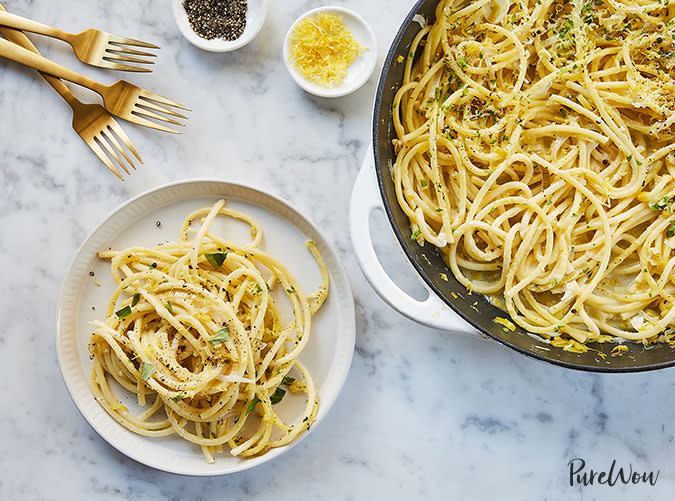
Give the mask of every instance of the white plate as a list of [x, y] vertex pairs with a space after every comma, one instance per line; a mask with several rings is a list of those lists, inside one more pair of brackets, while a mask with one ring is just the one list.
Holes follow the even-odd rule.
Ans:
[[[369, 79], [373, 72], [377, 61], [377, 47], [375, 35], [372, 29], [365, 19], [350, 9], [334, 6], [327, 6], [311, 10], [304, 14], [293, 23], [286, 34], [283, 50], [283, 60], [291, 76], [301, 88], [310, 93], [322, 97], [340, 97], [351, 93], [357, 90]], [[347, 28], [352, 34], [358, 43], [365, 49], [348, 68], [347, 75], [340, 85], [329, 87], [322, 86], [306, 79], [301, 75], [289, 59], [290, 42], [288, 38], [298, 23], [307, 17], [314, 16], [322, 12], [327, 12], [341, 15]]]
[[[337, 398], [349, 371], [355, 343], [355, 318], [353, 297], [346, 273], [335, 252], [316, 227], [288, 204], [272, 196], [245, 186], [215, 180], [188, 180], [161, 187], [142, 194], [127, 202], [105, 219], [87, 238], [78, 251], [67, 273], [61, 290], [57, 313], [57, 352], [59, 365], [69, 392], [83, 416], [102, 437], [122, 453], [148, 466], [174, 473], [205, 476], [231, 473], [253, 467], [282, 454], [311, 432], [326, 415]], [[260, 457], [241, 459], [225, 454], [217, 455], [215, 464], [207, 464], [199, 447], [176, 436], [153, 438], [136, 435], [115, 422], [94, 399], [89, 383], [90, 363], [87, 346], [91, 332], [90, 321], [103, 318], [109, 297], [114, 287], [108, 263], [96, 257], [98, 250], [136, 245], [151, 246], [164, 241], [177, 239], [180, 225], [191, 211], [210, 205], [224, 196], [229, 206], [243, 210], [260, 221], [264, 234], [262, 248], [282, 261], [297, 278], [305, 291], [310, 295], [320, 284], [320, 273], [305, 245], [308, 238], [314, 241], [325, 260], [331, 279], [328, 299], [312, 320], [311, 339], [299, 357], [313, 376], [319, 396], [319, 409], [316, 422], [310, 430], [293, 443], [270, 451]], [[235, 241], [249, 241], [250, 237], [241, 225], [224, 219], [216, 221], [215, 231], [226, 229]], [[278, 405], [280, 414], [291, 413], [296, 405], [302, 406], [305, 397], [298, 397], [302, 403], [288, 397]], [[122, 402], [131, 409], [134, 405], [130, 398]]]
[[246, 16], [246, 25], [244, 31], [241, 36], [237, 39], [230, 41], [222, 39], [216, 39], [208, 40], [196, 34], [190, 25], [187, 14], [183, 5], [183, 0], [173, 0], [172, 4], [174, 20], [182, 35], [191, 43], [195, 46], [206, 51], [217, 52], [227, 52], [235, 50], [246, 45], [257, 36], [264, 24], [268, 9], [268, 0], [248, 0], [248, 4]]

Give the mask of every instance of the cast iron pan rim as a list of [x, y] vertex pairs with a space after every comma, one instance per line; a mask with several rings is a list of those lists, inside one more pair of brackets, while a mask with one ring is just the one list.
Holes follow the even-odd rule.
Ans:
[[418, 262], [414, 258], [407, 245], [406, 239], [398, 227], [391, 208], [391, 203], [384, 187], [384, 171], [379, 152], [379, 121], [386, 78], [396, 54], [396, 50], [405, 32], [422, 5], [429, 0], [418, 0], [406, 17], [392, 42], [382, 69], [377, 89], [373, 117], [373, 134], [372, 138], [378, 184], [388, 219], [403, 251], [414, 268], [433, 292], [439, 297], [463, 319], [483, 334], [522, 354], [535, 359], [571, 369], [588, 372], [605, 373], [620, 373], [643, 372], [671, 367], [675, 365], [675, 358], [671, 361], [640, 366], [626, 367], [595, 367], [579, 364], [564, 361], [527, 350], [505, 339], [496, 336], [473, 321], [466, 313], [447, 298], [434, 284]]

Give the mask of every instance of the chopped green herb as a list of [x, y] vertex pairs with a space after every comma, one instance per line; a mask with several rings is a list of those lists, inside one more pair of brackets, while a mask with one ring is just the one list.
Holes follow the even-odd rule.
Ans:
[[142, 379], [147, 381], [153, 374], [155, 372], [155, 368], [154, 365], [147, 363], [143, 363], [141, 373]]
[[172, 305], [169, 300], [166, 305], [166, 309], [173, 315], [173, 312]]
[[459, 62], [459, 66], [463, 69], [465, 69], [467, 66], [467, 59], [464, 55], [460, 60]]
[[131, 314], [132, 312], [131, 307], [128, 305], [123, 308], [115, 312], [115, 313], [118, 317], [120, 320], [125, 318]]
[[229, 336], [229, 327], [225, 327], [216, 332], [213, 338], [209, 339], [209, 343], [213, 346], [224, 343], [228, 340]]
[[277, 387], [277, 388], [273, 394], [271, 395], [270, 400], [272, 404], [276, 404], [280, 402], [283, 398], [286, 392], [286, 391], [279, 387]]
[[426, 187], [427, 185], [427, 181], [423, 179], [420, 182], [420, 183], [422, 187]]
[[420, 230], [417, 230], [412, 233], [410, 238], [411, 240], [415, 240], [419, 237], [421, 233]]
[[131, 304], [131, 307], [133, 307], [137, 305], [140, 299], [140, 293], [135, 293], [133, 296]]
[[668, 208], [668, 203], [669, 203], [671, 199], [672, 198], [667, 196], [662, 199], [649, 206], [651, 210], [664, 210]]
[[262, 401], [259, 398], [255, 397], [249, 403], [246, 409], [246, 414], [248, 414], [253, 411], [258, 403]]
[[667, 230], [666, 235], [669, 238], [673, 238], [671, 237], [675, 236], [675, 225], [673, 225]]
[[220, 268], [225, 260], [228, 252], [223, 252], [221, 253], [213, 253], [205, 254], [206, 259], [211, 265], [215, 269]]
[[183, 400], [186, 396], [186, 394], [185, 393], [181, 393], [171, 398], [172, 401], [177, 402]]
[[444, 209], [442, 208], [439, 208], [435, 209], [435, 212], [443, 212]]
[[292, 294], [296, 292], [293, 286], [292, 286], [286, 290], [288, 292], [286, 293]]
[[295, 378], [287, 376], [284, 376], [282, 380], [282, 384], [286, 385], [290, 385], [294, 383], [295, 382]]

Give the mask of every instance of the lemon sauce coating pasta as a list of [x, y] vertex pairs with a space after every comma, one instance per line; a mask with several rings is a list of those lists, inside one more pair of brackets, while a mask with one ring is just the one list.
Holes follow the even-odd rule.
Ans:
[[[111, 260], [111, 272], [117, 286], [109, 302], [105, 321], [95, 321], [89, 349], [92, 361], [91, 382], [95, 398], [106, 411], [123, 426], [140, 435], [155, 437], [175, 434], [200, 446], [207, 461], [214, 462], [214, 455], [226, 451], [235, 456], [253, 456], [290, 443], [310, 427], [318, 413], [318, 397], [311, 375], [297, 358], [310, 339], [311, 317], [321, 307], [328, 293], [329, 275], [314, 242], [306, 243], [321, 272], [322, 284], [312, 296], [306, 296], [298, 282], [283, 264], [260, 249], [264, 233], [257, 221], [243, 213], [225, 206], [225, 199], [189, 215], [180, 231], [180, 240], [148, 248], [140, 247], [99, 252], [99, 257]], [[251, 242], [242, 246], [212, 233], [211, 227], [217, 217], [233, 218], [250, 226]], [[304, 393], [307, 401], [293, 423], [287, 423], [274, 410], [287, 391]], [[112, 380], [136, 395], [143, 412], [134, 416], [114, 394], [110, 384]], [[282, 308], [273, 295], [277, 291], [289, 299], [293, 320], [284, 322]]]
[[675, 2], [614, 0], [445, 0], [438, 3], [435, 23], [419, 30], [408, 53], [397, 59], [405, 64], [403, 83], [393, 100], [396, 160], [392, 171], [398, 202], [410, 220], [413, 240], [437, 246], [457, 280], [472, 291], [486, 295], [501, 305], [522, 328], [544, 337], [557, 336], [579, 343], [607, 339], [607, 335], [646, 342], [668, 340], [675, 322], [675, 36]]

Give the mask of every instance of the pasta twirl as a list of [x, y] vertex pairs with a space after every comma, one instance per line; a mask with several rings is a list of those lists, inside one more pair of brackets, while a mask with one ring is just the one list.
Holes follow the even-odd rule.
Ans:
[[675, 5], [660, 1], [596, 0], [445, 0], [438, 3], [435, 24], [420, 29], [405, 60], [404, 80], [393, 102], [396, 160], [392, 172], [399, 204], [410, 219], [413, 239], [438, 247], [457, 280], [470, 289], [501, 302], [516, 323], [531, 332], [545, 336], [560, 336], [580, 342], [602, 339], [605, 334], [633, 340], [656, 341], [675, 324], [675, 45]]
[[[259, 248], [263, 235], [260, 225], [245, 213], [226, 207], [223, 199], [211, 207], [189, 214], [180, 231], [180, 239], [150, 248], [134, 247], [117, 251], [100, 251], [99, 257], [111, 260], [111, 271], [117, 286], [108, 305], [105, 321], [96, 321], [89, 348], [92, 360], [91, 381], [95, 398], [114, 419], [134, 433], [154, 437], [175, 434], [201, 447], [207, 461], [214, 462], [214, 454], [228, 450], [234, 456], [254, 456], [291, 442], [311, 426], [318, 412], [318, 397], [311, 375], [297, 358], [310, 339], [311, 317], [321, 307], [328, 293], [329, 276], [319, 252], [311, 241], [306, 244], [321, 270], [322, 284], [312, 296], [306, 296], [297, 281], [283, 264]], [[252, 241], [240, 246], [211, 232], [216, 217], [229, 217], [249, 224]], [[291, 424], [286, 422], [275, 412], [275, 406], [288, 391], [305, 393], [305, 406]], [[136, 394], [139, 405], [145, 409], [138, 415], [133, 415], [114, 395], [109, 383], [113, 379], [125, 389]], [[274, 297], [277, 290], [289, 300], [292, 310], [292, 321], [284, 320], [284, 309]], [[201, 223], [197, 230], [191, 227], [197, 220]]]

